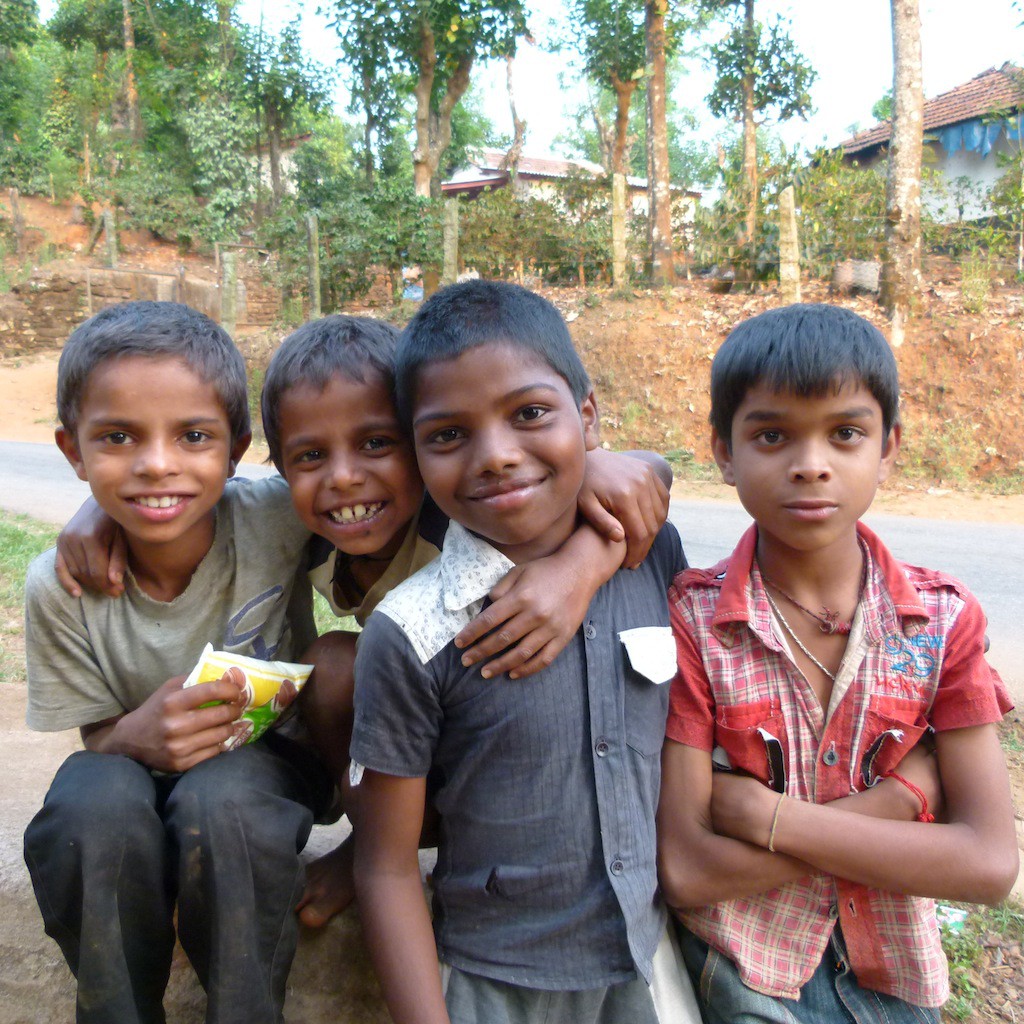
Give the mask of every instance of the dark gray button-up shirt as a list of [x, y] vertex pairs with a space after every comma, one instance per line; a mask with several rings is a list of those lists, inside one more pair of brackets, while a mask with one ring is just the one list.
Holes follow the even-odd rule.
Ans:
[[512, 565], [500, 552], [453, 523], [440, 558], [390, 593], [369, 620], [360, 641], [356, 667], [356, 716], [351, 751], [354, 762], [385, 774], [419, 778], [432, 769], [441, 777], [435, 801], [443, 823], [434, 880], [434, 930], [440, 959], [467, 971], [528, 987], [558, 990], [594, 988], [631, 979], [639, 971], [647, 980], [664, 919], [657, 892], [655, 818], [660, 781], [660, 756], [676, 652], [668, 623], [666, 589], [686, 563], [673, 527], [665, 526], [641, 568], [618, 573], [595, 595], [583, 627], [551, 667], [523, 680], [482, 679], [478, 667], [464, 668], [451, 638], [479, 611], [488, 591]]

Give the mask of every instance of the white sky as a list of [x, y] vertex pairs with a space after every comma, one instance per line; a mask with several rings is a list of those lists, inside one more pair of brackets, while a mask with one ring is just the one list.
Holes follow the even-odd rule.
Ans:
[[[854, 3], [831, 0], [758, 0], [756, 11], [762, 21], [779, 14], [788, 19], [795, 42], [819, 74], [812, 91], [816, 112], [807, 122], [794, 120], [778, 130], [788, 145], [812, 148], [820, 143], [836, 144], [857, 121], [863, 129], [873, 123], [870, 108], [892, 85], [890, 0], [858, 0]], [[928, 99], [1008, 60], [1024, 65], [1024, 0], [921, 0], [924, 93]], [[569, 126], [569, 113], [586, 96], [578, 83], [580, 76], [569, 67], [570, 55], [551, 55], [537, 47], [522, 45], [513, 75], [518, 115], [527, 121], [527, 153], [543, 153], [551, 148], [554, 138]], [[324, 64], [335, 65], [340, 57], [335, 34], [316, 13], [316, 5], [295, 0], [241, 0], [242, 19], [257, 24], [261, 11], [270, 30], [301, 16], [304, 42], [312, 55]], [[485, 111], [500, 132], [511, 134], [511, 121], [505, 89], [504, 64], [474, 69], [475, 86], [482, 93]], [[712, 122], [702, 104], [712, 78], [699, 61], [693, 62], [676, 92], [678, 101], [704, 118], [702, 133], [710, 141], [723, 126]], [[542, 39], [551, 13], [564, 7], [555, 0], [526, 0], [533, 12], [530, 29]], [[56, 0], [40, 0], [41, 15], [46, 18], [56, 6]]]

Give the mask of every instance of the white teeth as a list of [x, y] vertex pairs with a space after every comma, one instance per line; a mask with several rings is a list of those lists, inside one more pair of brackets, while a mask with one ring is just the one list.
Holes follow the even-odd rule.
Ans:
[[350, 524], [376, 515], [383, 508], [384, 502], [365, 504], [360, 503], [353, 506], [348, 506], [332, 510], [328, 513], [331, 519], [336, 522]]
[[177, 496], [162, 496], [160, 497], [140, 497], [135, 499], [137, 503], [145, 507], [152, 508], [167, 508], [176, 506], [183, 500]]

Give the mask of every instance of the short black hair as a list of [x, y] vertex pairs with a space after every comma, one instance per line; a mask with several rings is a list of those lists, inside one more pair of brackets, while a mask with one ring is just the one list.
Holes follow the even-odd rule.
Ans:
[[226, 331], [206, 315], [184, 304], [164, 301], [134, 301], [108, 306], [81, 324], [68, 338], [59, 357], [57, 384], [57, 410], [61, 425], [71, 433], [75, 433], [81, 401], [90, 375], [100, 364], [112, 359], [136, 357], [181, 359], [200, 379], [214, 387], [228, 417], [233, 442], [250, 433], [246, 366], [243, 357]]
[[566, 324], [556, 307], [545, 298], [518, 285], [496, 281], [472, 280], [443, 288], [423, 304], [403, 331], [396, 360], [395, 379], [396, 403], [400, 419], [408, 426], [411, 421], [418, 373], [423, 366], [456, 358], [466, 351], [485, 344], [506, 344], [536, 353], [565, 380], [576, 403], [580, 405], [591, 391], [590, 379], [574, 346]]
[[717, 434], [731, 446], [732, 423], [737, 409], [750, 389], [761, 384], [773, 391], [789, 391], [802, 397], [821, 396], [847, 382], [858, 382], [870, 391], [881, 407], [885, 437], [899, 420], [899, 382], [897, 365], [889, 343], [876, 327], [846, 308], [825, 304], [795, 304], [756, 315], [735, 327], [714, 357], [711, 372], [711, 404], [710, 421]]
[[[295, 386], [306, 384], [322, 391], [336, 374], [341, 374], [353, 382], [365, 384], [372, 375], [379, 376], [389, 394], [393, 386], [395, 355], [399, 334], [397, 328], [387, 322], [367, 317], [335, 314], [305, 324], [286, 337], [274, 354], [266, 372], [261, 395], [261, 409], [264, 432], [274, 465], [282, 472], [279, 407], [283, 394]], [[339, 416], [346, 415], [343, 409], [338, 411]]]

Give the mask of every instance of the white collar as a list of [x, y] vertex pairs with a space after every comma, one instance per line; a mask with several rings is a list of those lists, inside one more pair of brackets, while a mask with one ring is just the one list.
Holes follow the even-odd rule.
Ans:
[[458, 611], [484, 599], [490, 591], [513, 567], [514, 563], [490, 544], [453, 520], [448, 527], [440, 557], [440, 574], [443, 591], [444, 608], [449, 611]]

